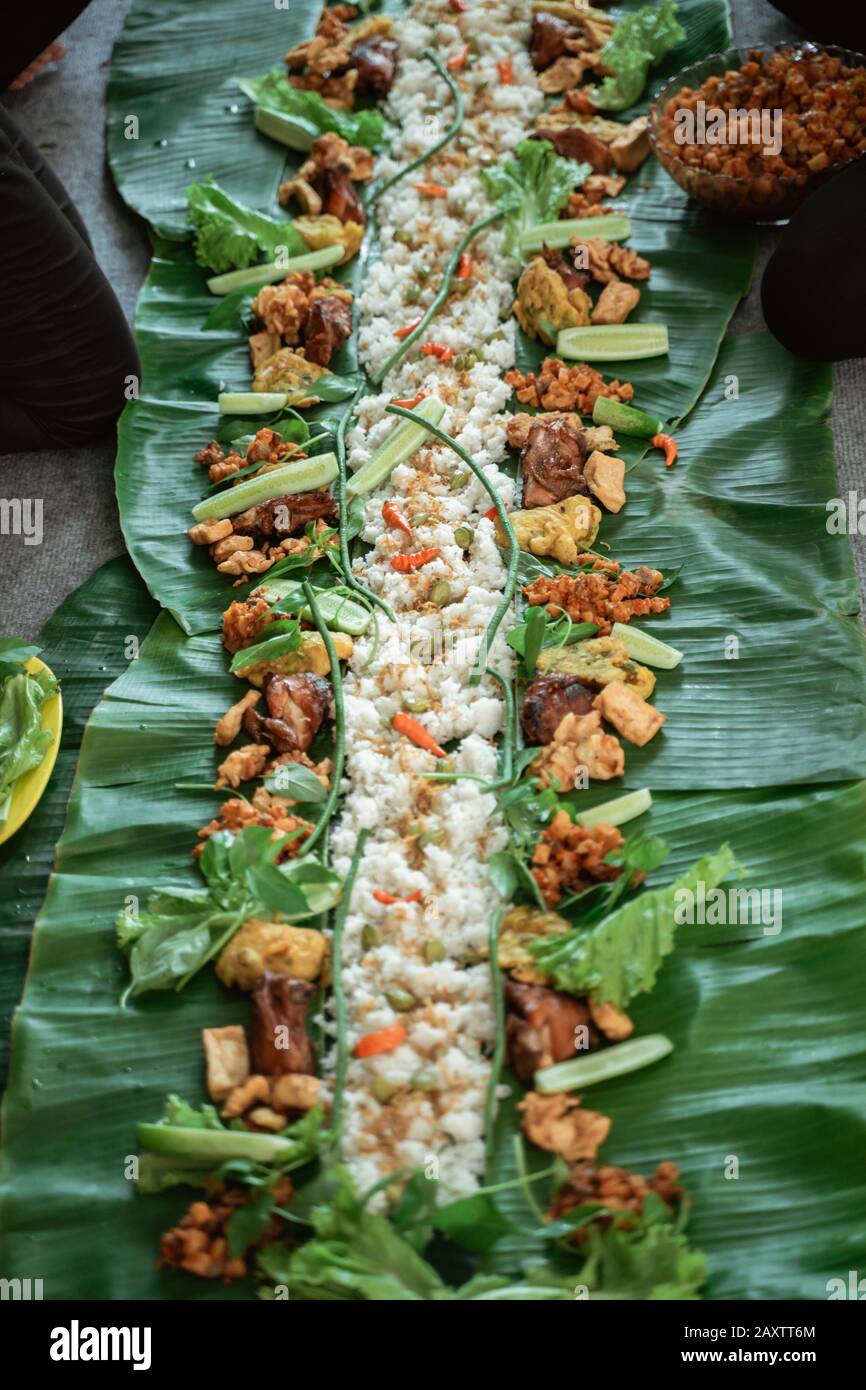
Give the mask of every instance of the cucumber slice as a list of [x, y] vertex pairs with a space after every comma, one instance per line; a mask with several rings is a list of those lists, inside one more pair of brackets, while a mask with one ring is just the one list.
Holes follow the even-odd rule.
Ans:
[[207, 282], [208, 291], [217, 296], [223, 296], [249, 285], [260, 285], [273, 283], [282, 279], [291, 272], [306, 270], [314, 271], [324, 269], [339, 262], [345, 253], [345, 247], [340, 243], [290, 257], [280, 262], [273, 262], [253, 266], [212, 277]]
[[624, 824], [648, 811], [653, 803], [650, 789], [644, 788], [608, 801], [575, 816], [575, 823], [586, 829], [590, 829], [601, 823], [617, 826]]
[[207, 498], [192, 509], [196, 521], [227, 518], [236, 515], [251, 506], [261, 504], [277, 497], [322, 489], [337, 478], [337, 460], [333, 452], [299, 460], [267, 472]]
[[545, 1068], [535, 1073], [534, 1081], [535, 1089], [542, 1094], [565, 1091], [597, 1084], [631, 1072], [663, 1059], [673, 1051], [673, 1042], [663, 1035], [657, 1034], [623, 1042], [596, 1052]]
[[228, 392], [219, 394], [217, 403], [220, 413], [226, 415], [243, 415], [270, 414], [285, 407], [288, 401], [288, 393], [262, 392]]
[[138, 1124], [137, 1131], [139, 1143], [150, 1152], [193, 1159], [205, 1166], [216, 1166], [230, 1159], [244, 1158], [265, 1163], [272, 1162], [292, 1150], [293, 1144], [288, 1140], [272, 1134], [243, 1131], [190, 1128], [152, 1124]]
[[610, 636], [625, 646], [630, 656], [638, 662], [664, 670], [671, 670], [680, 664], [683, 658], [682, 652], [652, 636], [628, 625], [614, 623]]
[[[421, 447], [428, 434], [425, 428], [405, 419], [399, 423], [372, 457], [349, 479], [346, 490], [349, 495], [357, 495], [367, 493], [384, 483], [396, 466], [404, 462]], [[415, 413], [437, 426], [445, 414], [445, 406], [438, 398], [431, 396], [422, 401], [415, 409]]]
[[[370, 625], [371, 613], [359, 603], [348, 596], [331, 590], [324, 590], [316, 593], [317, 605], [323, 620], [328, 627], [355, 636], [363, 634]], [[295, 580], [276, 580], [262, 587], [263, 597], [271, 604], [280, 602], [285, 611], [290, 611], [306, 619], [312, 619], [312, 614], [299, 583]]]
[[650, 438], [663, 431], [663, 422], [649, 413], [604, 396], [598, 396], [593, 409], [593, 422], [597, 425], [607, 425], [617, 432], [625, 435], [646, 438]]
[[314, 140], [321, 132], [313, 124], [267, 108], [256, 107], [254, 122], [257, 129], [267, 136], [292, 149], [302, 152], [309, 152]]
[[609, 240], [626, 240], [632, 233], [632, 224], [627, 216], [613, 214], [589, 218], [566, 219], [536, 224], [528, 228], [520, 237], [520, 247], [525, 256], [537, 251], [546, 245], [556, 250], [567, 247], [573, 237], [585, 238], [600, 237]]
[[598, 361], [627, 361], [666, 355], [669, 350], [667, 325], [648, 323], [595, 326], [565, 329], [558, 334], [556, 345], [556, 356], [589, 362]]

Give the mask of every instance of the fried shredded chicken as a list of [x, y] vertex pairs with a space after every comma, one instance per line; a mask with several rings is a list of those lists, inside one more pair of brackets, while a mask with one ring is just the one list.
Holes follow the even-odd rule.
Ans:
[[218, 721], [214, 733], [214, 742], [221, 747], [228, 747], [239, 734], [246, 710], [256, 704], [261, 697], [261, 692], [256, 690], [249, 690], [241, 699], [232, 705]]
[[[302, 850], [304, 841], [314, 828], [311, 823], [290, 813], [285, 799], [270, 794], [263, 786], [256, 790], [251, 801], [235, 798], [227, 798], [220, 807], [219, 815], [198, 831], [198, 838], [205, 842], [215, 833], [225, 830], [237, 834], [248, 826], [257, 825], [272, 829], [271, 841], [276, 841], [282, 836], [297, 831], [302, 832], [281, 847], [278, 857], [278, 861], [296, 857]], [[198, 858], [204, 847], [203, 843], [195, 847], [193, 854]]]
[[633, 280], [648, 280], [651, 270], [651, 263], [631, 249], [599, 237], [582, 239], [575, 236], [570, 244], [576, 264], [585, 269], [595, 282], [604, 285], [617, 281], [622, 277]]
[[230, 653], [234, 653], [254, 643], [272, 618], [270, 605], [258, 590], [244, 600], [233, 601], [224, 612], [222, 618], [223, 644]]
[[530, 1141], [539, 1147], [557, 1154], [570, 1163], [593, 1158], [607, 1137], [611, 1126], [611, 1120], [598, 1112], [583, 1109], [579, 1097], [563, 1093], [543, 1095], [530, 1090], [517, 1105], [523, 1116], [522, 1127]]
[[[197, 1200], [192, 1203], [178, 1225], [163, 1234], [160, 1241], [161, 1263], [170, 1268], [179, 1269], [202, 1278], [219, 1279], [226, 1284], [247, 1275], [247, 1263], [243, 1256], [230, 1257], [228, 1249], [227, 1227], [231, 1216], [257, 1196], [256, 1189], [219, 1183], [211, 1191], [207, 1201]], [[289, 1225], [283, 1218], [274, 1217], [263, 1232], [251, 1244], [251, 1249], [259, 1249], [280, 1239], [290, 1230]], [[289, 1178], [283, 1177], [276, 1182], [273, 1192], [273, 1205], [286, 1206], [292, 1198], [294, 1188]]]
[[605, 863], [607, 855], [622, 849], [623, 837], [617, 828], [603, 823], [588, 830], [573, 823], [566, 810], [560, 809], [543, 832], [533, 854], [531, 871], [548, 906], [554, 906], [564, 894], [579, 892], [598, 883], [615, 881], [622, 873], [621, 866]]
[[594, 710], [586, 715], [567, 714], [560, 723], [550, 744], [546, 745], [530, 765], [532, 772], [539, 777], [543, 785], [550, 786], [555, 782], [562, 791], [573, 789], [582, 776], [592, 780], [608, 780], [622, 775], [624, 768], [624, 752], [616, 736], [602, 732], [600, 711]]
[[572, 621], [592, 623], [598, 626], [600, 636], [608, 635], [614, 622], [625, 624], [635, 617], [667, 611], [670, 606], [670, 599], [656, 596], [663, 577], [660, 571], [641, 566], [634, 571], [620, 570], [612, 574], [601, 571], [571, 575], [542, 576], [522, 588], [526, 599], [533, 606], [547, 606], [551, 617], [561, 616], [563, 611], [567, 612]]
[[[671, 1160], [660, 1163], [649, 1180], [620, 1167], [599, 1165], [592, 1161], [584, 1161], [575, 1165], [563, 1187], [558, 1190], [548, 1215], [552, 1219], [556, 1219], [575, 1209], [589, 1205], [602, 1205], [616, 1210], [640, 1215], [649, 1192], [654, 1192], [668, 1205], [672, 1207], [682, 1195], [683, 1188], [678, 1182], [679, 1170]], [[585, 1227], [575, 1233], [574, 1239], [579, 1245], [585, 1238]], [[596, 1219], [607, 1224], [612, 1218], [601, 1216]]]
[[601, 372], [584, 363], [568, 365], [560, 359], [546, 357], [539, 373], [523, 373], [515, 369], [504, 373], [504, 381], [514, 389], [517, 398], [521, 403], [545, 410], [591, 414], [596, 400], [601, 395], [623, 401], [630, 401], [634, 395], [634, 388], [629, 382], [622, 383], [617, 379], [606, 382]]
[[215, 785], [218, 790], [227, 785], [236, 789], [244, 782], [263, 775], [272, 751], [269, 744], [247, 744], [231, 752], [218, 768], [218, 778]]

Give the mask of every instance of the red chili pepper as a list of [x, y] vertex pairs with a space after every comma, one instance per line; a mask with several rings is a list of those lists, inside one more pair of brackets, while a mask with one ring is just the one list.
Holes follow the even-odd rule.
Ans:
[[394, 399], [391, 404], [407, 409], [412, 409], [428, 396], [429, 392], [425, 390], [420, 390], [417, 395], [410, 399]]
[[512, 62], [505, 60], [497, 63], [499, 80], [502, 85], [512, 85], [514, 80]]
[[382, 516], [387, 525], [397, 529], [409, 536], [413, 534], [411, 527], [395, 502], [386, 502], [382, 508]]
[[473, 265], [471, 257], [468, 252], [462, 252], [460, 258], [456, 278], [463, 280], [469, 279], [473, 272]]
[[485, 519], [488, 519], [494, 522], [498, 519], [498, 510], [496, 506], [491, 506], [483, 515]]
[[410, 903], [422, 901], [423, 896], [423, 891], [419, 889], [409, 895], [401, 897], [377, 889], [372, 891], [372, 896], [379, 902], [388, 905], [400, 903]]
[[425, 181], [414, 184], [414, 186], [422, 195], [435, 198], [446, 198], [449, 191], [447, 187], [443, 185], [433, 182]]
[[399, 733], [403, 734], [419, 747], [434, 754], [438, 757], [447, 757], [446, 753], [435, 741], [426, 729], [416, 720], [406, 713], [398, 712], [392, 718], [392, 727]]
[[449, 362], [453, 357], [453, 351], [451, 347], [442, 343], [430, 342], [421, 346], [420, 350], [422, 354], [429, 356], [434, 356], [443, 362]]
[[678, 444], [672, 436], [665, 434], [657, 434], [651, 438], [651, 444], [656, 448], [664, 451], [664, 462], [667, 467], [671, 467], [676, 461], [678, 454]]
[[451, 9], [456, 13], [464, 13], [467, 8], [466, 0], [449, 0]]
[[409, 554], [398, 554], [393, 556], [391, 562], [392, 568], [399, 572], [408, 572], [418, 569], [439, 556], [442, 552], [438, 546]]
[[446, 63], [446, 68], [450, 71], [456, 71], [462, 68], [466, 61], [469, 51], [468, 43]]

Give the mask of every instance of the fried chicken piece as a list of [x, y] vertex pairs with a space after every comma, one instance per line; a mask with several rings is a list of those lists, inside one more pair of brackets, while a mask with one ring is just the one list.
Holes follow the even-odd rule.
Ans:
[[585, 238], [573, 237], [570, 244], [577, 264], [583, 266], [597, 283], [605, 285], [618, 280], [621, 276], [633, 280], [648, 280], [651, 270], [651, 263], [632, 250], [600, 237]]
[[600, 637], [609, 634], [614, 622], [627, 623], [634, 617], [666, 611], [670, 608], [670, 599], [655, 595], [664, 578], [661, 572], [647, 567], [638, 567], [634, 572], [626, 570], [611, 574], [600, 572], [571, 575], [541, 576], [522, 589], [526, 599], [533, 606], [547, 605], [551, 617], [561, 616], [564, 610], [574, 622], [587, 622], [598, 625]]
[[505, 1027], [509, 1065], [523, 1085], [531, 1085], [536, 1071], [573, 1057], [577, 1051], [594, 1049], [600, 1042], [586, 1001], [552, 988], [507, 980], [505, 985], [506, 1019]]
[[343, 296], [327, 295], [314, 298], [310, 305], [305, 327], [306, 354], [309, 360], [323, 366], [328, 366], [334, 354], [352, 334], [352, 316], [351, 305]]
[[254, 643], [272, 618], [270, 606], [258, 589], [245, 600], [232, 602], [222, 615], [222, 633], [224, 646], [230, 653], [234, 653]]
[[583, 467], [586, 456], [586, 446], [581, 432], [574, 430], [563, 418], [548, 422], [539, 420], [530, 428], [521, 456], [523, 475], [523, 504], [525, 508], [543, 507], [578, 494], [587, 495], [589, 490], [583, 474]]
[[[553, 128], [543, 127], [534, 132], [531, 138], [543, 139], [549, 142], [560, 157], [590, 164], [592, 172], [606, 175], [610, 172], [613, 162], [609, 147], [596, 135], [580, 125], [572, 125]], [[564, 63], [576, 63], [585, 69], [587, 64], [581, 60], [560, 60]], [[549, 90], [563, 90], [562, 86]]]
[[608, 283], [604, 288], [591, 313], [591, 324], [596, 325], [615, 324], [624, 323], [640, 299], [640, 292], [635, 286], [618, 281]]
[[306, 981], [291, 979], [283, 974], [266, 971], [252, 991], [253, 1016], [250, 1028], [251, 1066], [268, 1076], [295, 1074], [314, 1075], [315, 1059], [312, 1044], [307, 1031], [307, 1009], [316, 992], [314, 985]]
[[330, 684], [323, 677], [316, 675], [282, 675], [272, 674], [265, 679], [264, 688], [269, 715], [266, 719], [253, 710], [248, 710], [245, 719], [246, 732], [254, 739], [265, 738], [277, 753], [298, 752], [306, 753], [324, 720], [333, 716], [333, 694]]
[[[609, 1165], [597, 1165], [592, 1161], [582, 1161], [573, 1168], [565, 1185], [556, 1193], [549, 1214], [550, 1219], [556, 1219], [575, 1209], [589, 1205], [601, 1205], [617, 1210], [641, 1215], [645, 1199], [653, 1191], [668, 1205], [673, 1207], [684, 1191], [678, 1181], [678, 1167], [669, 1160], [658, 1165], [652, 1178], [648, 1180], [623, 1168]], [[575, 1232], [575, 1243], [580, 1244], [585, 1238], [585, 1228]], [[595, 1220], [608, 1224], [611, 1218], [599, 1215]]]
[[309, 271], [295, 271], [289, 273], [281, 283], [262, 286], [252, 301], [252, 311], [265, 329], [270, 333], [276, 335], [291, 347], [301, 341], [303, 327], [309, 310], [310, 297], [316, 285], [315, 278]]
[[627, 683], [646, 699], [655, 689], [656, 679], [651, 670], [633, 661], [624, 645], [610, 636], [584, 640], [566, 647], [544, 649], [539, 655], [537, 665], [539, 670], [548, 673], [562, 673], [575, 675], [593, 688], [602, 689], [611, 682], [620, 681]]
[[583, 42], [583, 31], [566, 20], [545, 12], [533, 14], [530, 47], [530, 55], [533, 67], [539, 73], [570, 51], [567, 44], [575, 45], [575, 41]]
[[572, 193], [560, 213], [560, 219], [573, 219], [614, 214], [618, 211], [614, 206], [604, 203], [598, 198], [592, 198], [586, 192], [586, 185], [581, 190]]
[[609, 685], [596, 697], [595, 706], [601, 713], [604, 719], [611, 723], [623, 737], [637, 746], [643, 746], [651, 740], [667, 720], [667, 716], [646, 701], [629, 686], [621, 682], [616, 682]]
[[216, 788], [220, 789], [226, 785], [237, 788], [244, 782], [262, 775], [272, 750], [268, 744], [248, 744], [231, 752], [219, 766]]
[[252, 507], [241, 513], [233, 519], [234, 533], [241, 535], [247, 534], [262, 539], [281, 539], [298, 531], [311, 521], [335, 515], [335, 501], [328, 492], [312, 491], [304, 493], [286, 495]]
[[582, 1109], [579, 1097], [563, 1093], [543, 1095], [530, 1090], [517, 1107], [523, 1114], [522, 1127], [530, 1141], [539, 1147], [557, 1154], [571, 1164], [583, 1159], [594, 1159], [598, 1149], [609, 1135], [611, 1120], [598, 1112]]
[[[248, 826], [255, 825], [263, 826], [272, 830], [271, 838], [274, 842], [286, 835], [300, 831], [282, 846], [277, 857], [277, 862], [295, 857], [302, 851], [303, 843], [313, 828], [311, 823], [290, 813], [288, 809], [289, 803], [281, 797], [272, 795], [263, 786], [256, 790], [251, 801], [238, 798], [227, 798], [221, 805], [219, 815], [198, 831], [198, 838], [204, 842], [219, 831], [229, 830], [236, 834]], [[197, 858], [205, 847], [203, 843], [195, 847], [193, 854]]]
[[239, 701], [232, 705], [218, 721], [214, 733], [214, 742], [221, 747], [228, 747], [240, 733], [243, 717], [247, 709], [257, 704], [261, 696], [261, 692], [254, 690], [249, 690]]
[[392, 38], [380, 35], [356, 42], [350, 52], [350, 65], [357, 71], [358, 77], [356, 93], [361, 99], [375, 102], [383, 100], [388, 94], [394, 81], [399, 54], [399, 43]]
[[521, 722], [526, 740], [530, 744], [547, 744], [552, 741], [556, 731], [566, 714], [570, 713], [580, 716], [589, 713], [598, 692], [571, 674], [555, 673], [550, 675], [536, 677], [526, 689], [521, 710]]
[[614, 437], [610, 426], [583, 426], [579, 413], [550, 411], [536, 414], [521, 412], [507, 416], [506, 436], [510, 447], [521, 449], [526, 445], [531, 430], [535, 425], [550, 424], [556, 421], [563, 421], [582, 439], [587, 454], [597, 450], [607, 453], [616, 453], [620, 447]]
[[581, 717], [570, 713], [563, 718], [551, 741], [533, 761], [530, 766], [545, 787], [556, 782], [561, 790], [569, 790], [577, 785], [579, 775], [584, 775], [591, 780], [608, 780], [621, 776], [624, 770], [624, 752], [617, 738], [602, 731], [600, 711], [595, 710]]
[[207, 446], [194, 456], [194, 461], [208, 468], [210, 481], [215, 483], [220, 482], [239, 470], [243, 465], [243, 459], [237, 452], [232, 451], [226, 456], [217, 441], [211, 441]]
[[285, 1125], [285, 1116], [292, 1113], [309, 1111], [320, 1101], [321, 1083], [319, 1077], [300, 1074], [286, 1074], [271, 1079], [271, 1104], [278, 1110], [283, 1112], [281, 1127]]
[[227, 988], [236, 987], [247, 991], [252, 990], [265, 973], [283, 974], [292, 979], [315, 981], [320, 977], [327, 954], [327, 941], [320, 930], [251, 918], [245, 922], [219, 955], [216, 966], [217, 976]]
[[546, 357], [539, 373], [523, 373], [515, 369], [504, 373], [504, 381], [513, 388], [518, 400], [524, 404], [551, 411], [577, 412], [590, 415], [599, 394], [623, 401], [630, 401], [635, 393], [631, 383], [621, 383], [616, 379], [606, 383], [602, 374], [586, 363], [569, 365], [559, 359]]
[[349, 176], [355, 182], [366, 182], [372, 177], [375, 159], [372, 151], [364, 146], [353, 146], [336, 132], [326, 132], [313, 141], [308, 157], [301, 166], [296, 176], [314, 184], [318, 176], [328, 169], [336, 170]]
[[[198, 1199], [192, 1203], [178, 1225], [165, 1232], [160, 1239], [161, 1263], [170, 1268], [179, 1269], [202, 1278], [220, 1279], [227, 1284], [246, 1275], [247, 1263], [243, 1256], [229, 1257], [227, 1227], [230, 1219], [237, 1211], [257, 1197], [257, 1189], [220, 1183], [212, 1188], [207, 1201]], [[259, 1249], [285, 1236], [290, 1228], [284, 1219], [274, 1216], [264, 1231], [251, 1244], [250, 1249]], [[290, 1178], [280, 1177], [273, 1190], [273, 1205], [284, 1207], [290, 1202], [294, 1191]]]
[[543, 831], [533, 853], [531, 871], [548, 906], [553, 907], [565, 893], [578, 893], [598, 883], [615, 881], [622, 873], [621, 866], [605, 863], [606, 857], [622, 849], [623, 839], [618, 829], [603, 823], [588, 829], [575, 824], [564, 809], [559, 809]]
[[559, 58], [539, 76], [538, 83], [540, 90], [546, 94], [557, 94], [566, 92], [580, 85], [585, 73], [598, 63], [599, 53], [590, 51], [577, 55], [564, 55]]

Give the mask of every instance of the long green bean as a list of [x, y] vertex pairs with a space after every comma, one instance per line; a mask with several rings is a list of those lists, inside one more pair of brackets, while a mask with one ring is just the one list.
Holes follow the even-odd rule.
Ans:
[[412, 161], [402, 166], [392, 175], [380, 185], [371, 190], [367, 203], [368, 207], [373, 207], [380, 197], [405, 176], [422, 165], [448, 143], [461, 129], [464, 117], [464, 105], [463, 96], [457, 83], [442, 63], [437, 54], [430, 49], [425, 49], [421, 56], [431, 62], [450, 89], [454, 99], [455, 109], [454, 121], [448, 131]]
[[314, 590], [307, 580], [302, 586], [313, 621], [325, 645], [329, 660], [334, 699], [334, 719], [335, 729], [334, 754], [330, 788], [319, 819], [313, 831], [303, 844], [303, 854], [307, 854], [325, 831], [333, 814], [339, 794], [345, 757], [345, 716], [341, 670], [330, 632], [321, 616]]
[[[451, 448], [471, 470], [474, 475], [481, 483], [493, 502], [508, 539], [510, 548], [507, 575], [502, 597], [487, 628], [484, 639], [484, 653], [490, 652], [497, 629], [510, 605], [516, 584], [519, 555], [519, 545], [509, 517], [496, 490], [469, 453], [446, 432], [424, 420], [413, 411], [392, 403], [386, 408], [387, 412], [409, 419], [423, 426], [426, 430]], [[479, 662], [479, 668], [471, 679], [470, 684], [477, 685], [485, 672]]]
[[368, 829], [362, 829], [358, 836], [349, 870], [344, 881], [342, 895], [335, 915], [331, 943], [332, 965], [332, 988], [337, 1035], [336, 1040], [336, 1060], [331, 1114], [333, 1118], [332, 1127], [334, 1147], [339, 1149], [341, 1124], [341, 1111], [348, 1061], [346, 1045], [346, 1007], [342, 984], [342, 944], [344, 928], [350, 905], [352, 890], [368, 835]]
[[495, 1043], [493, 1056], [491, 1060], [491, 1071], [486, 1090], [484, 1110], [484, 1126], [488, 1172], [492, 1147], [497, 1104], [496, 1094], [505, 1054], [505, 1015], [503, 986], [498, 959], [499, 930], [502, 914], [498, 911], [492, 920], [489, 931], [489, 961], [494, 1002], [495, 1024]]
[[411, 332], [404, 338], [379, 371], [369, 379], [375, 385], [379, 385], [423, 333], [434, 316], [445, 301], [454, 275], [458, 267], [462, 254], [477, 235], [505, 215], [502, 211], [494, 211], [474, 224], [467, 232], [455, 248], [450, 257], [439, 290], [423, 315]]

